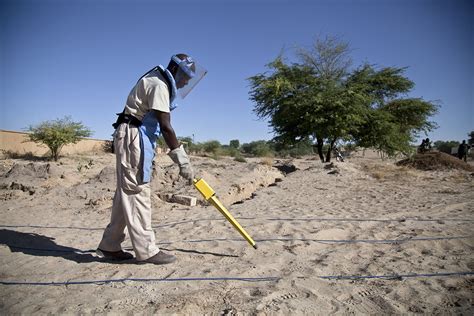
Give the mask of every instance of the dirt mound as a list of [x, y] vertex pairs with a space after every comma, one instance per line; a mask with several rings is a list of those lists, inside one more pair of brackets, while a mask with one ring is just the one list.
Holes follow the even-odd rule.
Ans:
[[2, 189], [13, 190], [19, 190], [30, 193], [30, 195], [35, 194], [36, 188], [40, 187], [52, 177], [58, 176], [58, 169], [56, 165], [48, 163], [32, 163], [34, 162], [26, 163], [21, 162], [19, 163], [14, 163], [8, 171], [0, 176], [0, 186]]
[[[268, 186], [284, 176], [279, 170], [264, 162], [259, 159], [249, 159], [247, 163], [236, 162], [233, 158], [223, 157], [218, 160], [212, 160], [205, 158], [194, 156], [192, 160], [193, 167], [197, 178], [203, 178], [214, 189], [220, 200], [225, 205], [229, 205], [252, 197], [258, 189]], [[196, 197], [199, 203], [205, 202], [199, 192], [192, 186], [186, 185], [185, 181], [178, 178], [179, 168], [166, 158], [159, 158], [155, 167], [156, 175], [152, 181], [152, 190], [160, 196], [165, 196], [168, 194], [175, 194]]]
[[37, 178], [46, 179], [49, 177], [51, 169], [51, 164], [47, 163], [48, 164], [41, 164], [30, 163], [26, 164], [14, 164], [12, 168], [3, 176], [6, 178], [26, 178], [24, 177], [33, 178]]
[[116, 173], [115, 166], [106, 166], [95, 176], [86, 183], [91, 184], [99, 184], [97, 183], [111, 184], [115, 189], [116, 179]]
[[415, 168], [421, 170], [437, 170], [456, 169], [460, 169], [470, 171], [474, 171], [474, 167], [459, 159], [455, 157], [445, 153], [441, 152], [427, 152], [429, 153], [417, 154], [411, 158], [405, 159], [398, 162], [397, 161], [397, 165], [402, 166], [406, 166]]

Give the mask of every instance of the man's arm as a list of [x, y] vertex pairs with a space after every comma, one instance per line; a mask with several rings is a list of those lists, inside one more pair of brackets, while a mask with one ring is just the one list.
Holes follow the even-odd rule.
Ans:
[[190, 182], [187, 183], [192, 184], [194, 177], [194, 172], [191, 166], [190, 161], [183, 147], [179, 142], [173, 129], [170, 122], [170, 113], [154, 110], [158, 121], [160, 125], [160, 128], [166, 143], [170, 149], [169, 156], [173, 161], [179, 165], [180, 171], [179, 175]]
[[157, 118], [160, 128], [162, 134], [166, 143], [170, 149], [171, 150], [173, 150], [179, 147], [180, 145], [173, 128], [171, 125], [170, 117], [170, 113], [160, 111], [156, 110], [153, 110]]

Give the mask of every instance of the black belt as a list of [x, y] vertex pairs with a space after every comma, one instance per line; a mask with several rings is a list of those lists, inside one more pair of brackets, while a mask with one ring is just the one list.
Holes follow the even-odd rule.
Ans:
[[138, 119], [131, 115], [130, 115], [123, 112], [117, 114], [118, 116], [117, 121], [111, 126], [113, 126], [115, 130], [120, 124], [125, 123], [138, 127], [142, 126], [142, 122]]

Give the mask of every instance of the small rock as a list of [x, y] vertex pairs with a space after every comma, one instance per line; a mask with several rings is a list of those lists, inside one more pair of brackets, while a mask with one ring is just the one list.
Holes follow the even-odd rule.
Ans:
[[282, 172], [282, 173], [287, 174], [294, 172], [299, 169], [293, 164], [291, 163], [284, 163], [286, 164], [279, 165], [275, 165], [273, 166]]
[[178, 203], [183, 205], [192, 206], [196, 206], [197, 200], [195, 197], [183, 195], [173, 195], [172, 200], [174, 203]]

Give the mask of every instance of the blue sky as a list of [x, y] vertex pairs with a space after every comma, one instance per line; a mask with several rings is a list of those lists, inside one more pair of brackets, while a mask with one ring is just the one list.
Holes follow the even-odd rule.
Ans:
[[463, 140], [474, 127], [473, 99], [474, 83], [474, 38], [473, 34], [474, 2], [457, 0], [379, 0], [285, 1], [281, 0], [227, 1], [170, 1], [52, 0], [8, 1], [0, 0], [0, 129], [21, 131], [29, 125], [69, 115], [76, 121], [81, 121], [95, 132], [93, 138], [110, 139], [116, 112], [121, 112], [128, 93], [138, 78], [150, 68], [158, 64], [167, 64], [171, 55], [180, 52], [188, 53], [209, 70], [208, 74], [172, 114], [172, 123], [178, 136], [194, 136], [196, 141], [217, 140], [226, 145], [231, 139], [239, 139], [241, 143], [274, 137], [266, 121], [259, 120], [252, 111], [254, 106], [249, 99], [249, 77], [266, 70], [265, 66], [284, 50], [289, 57], [294, 47], [309, 47], [318, 36], [337, 36], [350, 43], [355, 67], [365, 62], [381, 66], [408, 67], [406, 74], [416, 85], [410, 96], [441, 101], [440, 113], [433, 118], [440, 127], [428, 135], [432, 140]]

